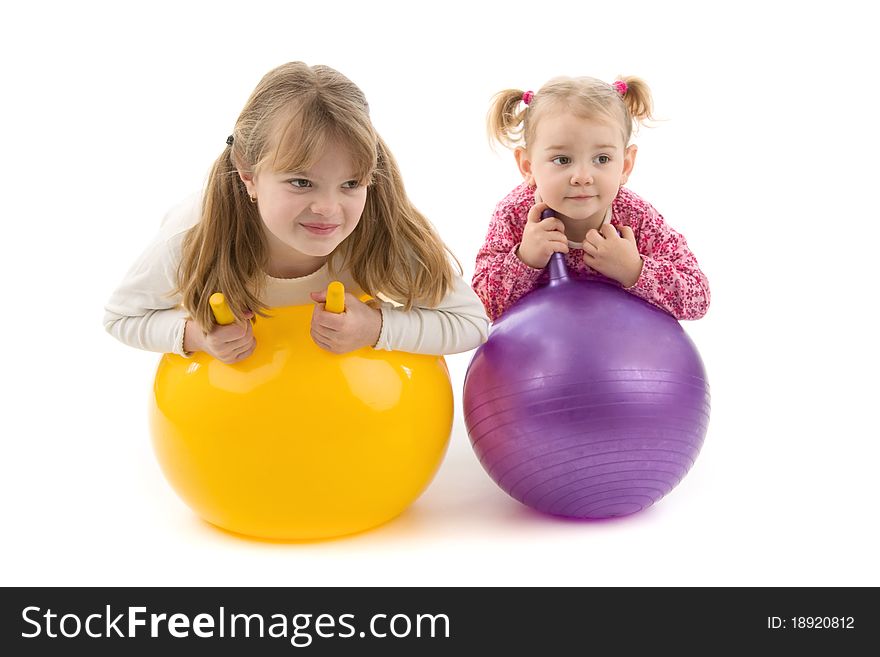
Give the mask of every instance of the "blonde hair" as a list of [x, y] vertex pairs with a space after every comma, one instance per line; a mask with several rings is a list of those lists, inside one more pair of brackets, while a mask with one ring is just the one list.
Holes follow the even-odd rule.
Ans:
[[634, 126], [652, 119], [652, 100], [649, 88], [642, 79], [632, 76], [618, 76], [617, 80], [626, 83], [627, 91], [622, 96], [613, 85], [591, 77], [558, 77], [551, 80], [535, 92], [527, 105], [523, 101], [524, 90], [508, 89], [500, 92], [493, 97], [488, 116], [488, 130], [490, 138], [510, 148], [527, 148], [534, 139], [537, 124], [543, 114], [551, 109], [563, 107], [583, 118], [602, 121], [610, 121], [619, 125], [625, 147], [629, 144]]
[[435, 306], [452, 287], [454, 278], [452, 262], [462, 269], [429, 221], [413, 205], [406, 194], [398, 166], [371, 123], [365, 96], [357, 86], [331, 67], [293, 62], [275, 68], [261, 79], [235, 123], [232, 139], [212, 167], [204, 194], [201, 220], [186, 234], [178, 275], [178, 291], [182, 296], [181, 304], [206, 332], [216, 324], [208, 300], [213, 292], [222, 291], [234, 315], [241, 317], [248, 309], [265, 316], [262, 298], [269, 253], [257, 205], [253, 203], [237, 171], [306, 171], [320, 158], [326, 145], [339, 138], [348, 146], [359, 180], [368, 186], [365, 207], [357, 227], [330, 256], [331, 274], [334, 263], [349, 267], [356, 283], [371, 296], [381, 293], [410, 309], [417, 301]]

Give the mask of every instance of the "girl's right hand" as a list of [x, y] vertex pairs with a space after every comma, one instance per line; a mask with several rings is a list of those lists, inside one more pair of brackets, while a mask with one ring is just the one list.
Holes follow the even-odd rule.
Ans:
[[554, 252], [569, 253], [568, 241], [564, 231], [564, 223], [557, 217], [548, 217], [541, 220], [541, 213], [550, 207], [545, 203], [537, 199], [536, 204], [530, 209], [524, 231], [522, 240], [517, 251], [518, 258], [527, 265], [535, 269], [543, 269], [548, 263]]
[[223, 362], [228, 364], [240, 362], [252, 354], [256, 346], [251, 320], [254, 316], [252, 312], [247, 312], [244, 319], [228, 325], [216, 325], [213, 330], [206, 334], [198, 323], [193, 320], [188, 320], [185, 327], [184, 344], [184, 350], [188, 352], [202, 351]]

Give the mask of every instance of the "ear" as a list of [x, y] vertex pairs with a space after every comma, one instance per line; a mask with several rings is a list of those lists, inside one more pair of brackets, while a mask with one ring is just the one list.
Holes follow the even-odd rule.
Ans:
[[256, 191], [254, 178], [254, 174], [249, 172], [242, 171], [241, 169], [237, 169], [238, 174], [243, 183], [244, 183], [249, 194], [252, 197], [256, 196]]
[[622, 170], [620, 185], [624, 185], [627, 181], [633, 169], [637, 153], [637, 147], [634, 143], [625, 149], [623, 172]]
[[530, 187], [534, 188], [535, 186], [534, 176], [532, 172], [532, 164], [525, 149], [521, 148], [516, 148], [514, 151], [515, 158], [523, 179], [528, 185]]

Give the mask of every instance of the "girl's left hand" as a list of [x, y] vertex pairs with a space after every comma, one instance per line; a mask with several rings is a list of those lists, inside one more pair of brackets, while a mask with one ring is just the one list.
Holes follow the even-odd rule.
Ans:
[[632, 229], [628, 226], [620, 226], [620, 234], [612, 224], [603, 224], [599, 230], [592, 229], [588, 232], [583, 243], [585, 264], [598, 271], [607, 277], [615, 280], [625, 287], [631, 287], [637, 282], [641, 272], [643, 262], [638, 251], [636, 240]]
[[345, 293], [345, 310], [341, 313], [333, 313], [326, 311], [324, 304], [326, 300], [326, 290], [319, 292], [311, 292], [310, 297], [318, 304], [314, 308], [310, 333], [313, 340], [319, 347], [333, 353], [342, 354], [367, 346], [372, 347], [378, 341], [382, 325], [382, 318], [379, 310], [364, 303], [350, 293]]

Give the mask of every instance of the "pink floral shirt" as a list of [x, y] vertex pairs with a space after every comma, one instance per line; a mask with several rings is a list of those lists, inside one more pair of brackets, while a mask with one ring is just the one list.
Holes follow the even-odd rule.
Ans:
[[[611, 224], [615, 226], [631, 226], [644, 264], [639, 279], [627, 291], [659, 307], [679, 319], [698, 319], [705, 315], [710, 303], [710, 293], [708, 281], [688, 247], [685, 238], [667, 225], [660, 214], [648, 203], [627, 188], [621, 188], [612, 205]], [[487, 236], [477, 256], [473, 287], [493, 321], [529, 291], [546, 283], [549, 276], [545, 270], [532, 268], [517, 258], [516, 251], [521, 241], [529, 210], [534, 204], [534, 191], [522, 183], [498, 204], [490, 222]], [[571, 247], [565, 258], [570, 274], [573, 278], [610, 280], [584, 263], [582, 249]]]

